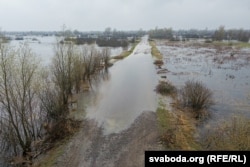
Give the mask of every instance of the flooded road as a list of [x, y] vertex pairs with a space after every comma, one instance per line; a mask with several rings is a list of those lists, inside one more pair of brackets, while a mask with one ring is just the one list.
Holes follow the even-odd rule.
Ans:
[[92, 90], [88, 92], [84, 92], [78, 100], [78, 108], [84, 109], [84, 111], [78, 110], [75, 114], [75, 118], [84, 119], [83, 123], [83, 127], [70, 141], [66, 146], [61, 157], [60, 155], [53, 167], [69, 167], [73, 166], [78, 167], [125, 167], [144, 166], [144, 154], [145, 150], [162, 150], [163, 148], [159, 141], [160, 137], [155, 110], [157, 106], [157, 96], [154, 90], [158, 81], [151, 53], [151, 48], [148, 43], [147, 37], [144, 37], [129, 57], [115, 63], [109, 70], [109, 72], [105, 79], [93, 84]]
[[151, 48], [148, 43], [147, 38], [145, 36], [137, 46], [132, 54], [123, 60], [116, 63], [109, 70], [109, 76], [107, 80], [104, 80], [96, 90], [97, 94], [94, 98], [94, 103], [87, 107], [86, 117], [90, 119], [94, 119], [98, 122], [99, 126], [103, 126], [105, 134], [116, 133], [129, 127], [138, 116], [144, 111], [155, 111], [157, 106], [156, 94], [154, 90], [157, 83], [156, 72], [153, 63], [152, 57], [150, 52]]

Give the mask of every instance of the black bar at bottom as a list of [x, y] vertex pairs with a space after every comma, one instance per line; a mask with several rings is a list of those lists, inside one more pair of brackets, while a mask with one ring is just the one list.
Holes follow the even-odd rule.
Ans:
[[145, 167], [172, 167], [176, 166], [180, 167], [185, 166], [212, 166], [219, 165], [222, 167], [226, 166], [231, 167], [233, 166], [238, 167], [250, 167], [250, 151], [145, 151]]

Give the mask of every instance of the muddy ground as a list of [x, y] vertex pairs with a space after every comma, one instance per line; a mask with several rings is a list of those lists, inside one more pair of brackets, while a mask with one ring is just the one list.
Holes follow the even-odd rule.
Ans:
[[124, 130], [119, 133], [115, 133], [107, 135], [103, 135], [102, 128], [98, 127], [97, 123], [93, 120], [88, 120], [84, 121], [83, 127], [78, 134], [73, 137], [67, 145], [65, 150], [63, 154], [58, 159], [54, 165], [54, 167], [119, 167], [135, 167], [144, 166], [144, 150], [162, 150], [163, 148], [159, 140], [159, 130], [158, 132], [156, 113], [151, 111], [144, 111], [134, 122], [128, 129]]

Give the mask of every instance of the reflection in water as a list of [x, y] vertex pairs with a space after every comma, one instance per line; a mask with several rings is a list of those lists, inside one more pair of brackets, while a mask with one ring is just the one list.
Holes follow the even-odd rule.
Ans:
[[143, 111], [147, 110], [155, 111], [157, 106], [156, 94], [154, 90], [157, 82], [157, 78], [155, 69], [152, 61], [152, 57], [150, 53], [150, 47], [147, 41], [147, 37], [144, 37], [135, 49], [133, 53], [128, 57], [123, 60], [116, 63], [110, 68], [109, 73], [109, 80], [103, 80], [99, 87], [96, 87], [96, 93], [94, 97], [94, 101], [88, 106], [86, 114], [87, 118], [92, 118], [97, 120], [100, 126], [103, 126], [104, 130], [106, 134], [118, 132], [127, 128], [132, 124], [136, 117], [140, 115]]
[[[29, 46], [36, 55], [40, 58], [43, 65], [49, 65], [51, 61], [54, 54], [54, 47], [56, 44], [57, 40], [59, 40], [58, 37], [52, 36], [25, 36], [24, 40], [12, 40], [10, 41], [10, 45], [15, 47], [18, 48], [18, 46], [22, 43], [28, 43]], [[112, 57], [120, 54], [123, 50], [123, 48], [121, 47], [109, 47], [110, 49], [110, 56]], [[97, 45], [96, 44], [88, 45], [84, 44], [86, 45], [80, 45], [76, 46], [79, 48], [84, 47], [94, 47], [98, 50], [101, 50], [105, 47], [100, 47]]]

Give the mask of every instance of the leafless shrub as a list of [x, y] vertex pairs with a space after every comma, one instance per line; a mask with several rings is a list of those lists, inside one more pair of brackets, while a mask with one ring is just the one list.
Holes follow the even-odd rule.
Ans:
[[186, 107], [192, 109], [192, 111], [196, 114], [195, 116], [196, 118], [200, 118], [204, 116], [204, 111], [213, 104], [212, 96], [212, 92], [202, 83], [197, 81], [190, 81], [190, 80], [186, 82], [184, 87], [181, 89], [180, 94], [180, 101], [183, 107]]

